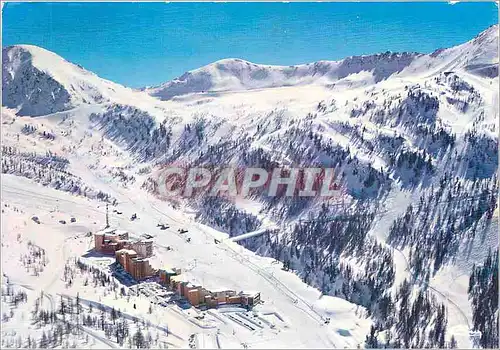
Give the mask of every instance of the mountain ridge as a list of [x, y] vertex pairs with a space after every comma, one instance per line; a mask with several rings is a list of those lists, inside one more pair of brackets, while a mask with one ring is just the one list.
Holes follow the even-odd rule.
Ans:
[[[199, 68], [189, 71], [174, 79], [154, 87], [147, 87], [140, 89], [164, 101], [183, 94], [210, 91], [218, 91], [245, 90], [314, 83], [333, 83], [350, 75], [366, 71], [371, 72], [375, 83], [385, 79], [394, 74], [398, 74], [414, 65], [418, 65], [419, 61], [433, 58], [437, 58], [455, 48], [460, 48], [465, 45], [482, 46], [498, 42], [498, 25], [493, 25], [480, 33], [474, 38], [462, 44], [445, 49], [439, 49], [429, 54], [410, 52], [395, 53], [390, 51], [368, 55], [350, 56], [338, 61], [321, 60], [311, 63], [287, 66], [258, 64], [237, 58], [230, 58], [219, 60]], [[482, 53], [490, 58], [492, 51], [498, 63], [498, 50], [493, 50], [489, 47]], [[487, 75], [498, 75], [498, 70]], [[270, 78], [266, 82], [265, 78]]]
[[368, 73], [367, 80], [376, 83], [395, 75], [414, 74], [421, 71], [429, 71], [430, 67], [445, 61], [447, 66], [438, 66], [438, 72], [460, 66], [474, 74], [490, 77], [498, 76], [498, 45], [498, 25], [493, 25], [465, 43], [446, 49], [440, 49], [430, 54], [424, 54], [412, 52], [394, 53], [389, 51], [372, 55], [350, 56], [338, 61], [329, 61], [323, 60], [305, 64], [285, 66], [257, 64], [237, 58], [226, 58], [187, 72], [176, 78], [154, 87], [146, 87], [139, 89], [132, 89], [103, 78], [77, 64], [73, 63], [50, 51], [34, 45], [15, 45], [2, 48], [3, 96], [3, 105], [10, 108], [18, 109], [18, 114], [37, 116], [67, 110], [82, 104], [103, 103], [117, 100], [125, 102], [138, 96], [143, 100], [147, 94], [158, 100], [169, 100], [177, 96], [194, 93], [238, 91], [289, 86], [316, 84], [329, 85], [355, 74]]
[[141, 89], [151, 95], [163, 100], [167, 100], [179, 95], [209, 91], [236, 91], [299, 85], [304, 85], [323, 82], [330, 83], [337, 81], [350, 75], [359, 73], [363, 71], [372, 71], [374, 75], [374, 83], [382, 80], [396, 72], [400, 72], [416, 58], [422, 55], [418, 53], [394, 53], [389, 52], [362, 56], [351, 56], [338, 61], [329, 61], [323, 60], [305, 64], [285, 66], [257, 64], [237, 58], [220, 60], [194, 70], [186, 72], [182, 75], [157, 87]]
[[34, 45], [15, 45], [2, 48], [2, 106], [18, 110], [16, 114], [24, 116], [39, 116], [59, 112], [66, 111], [81, 105], [100, 104], [109, 102], [124, 103], [134, 100], [141, 105], [154, 104], [153, 99], [143, 93], [137, 92], [130, 88], [103, 78], [77, 64], [71, 62], [53, 52]]

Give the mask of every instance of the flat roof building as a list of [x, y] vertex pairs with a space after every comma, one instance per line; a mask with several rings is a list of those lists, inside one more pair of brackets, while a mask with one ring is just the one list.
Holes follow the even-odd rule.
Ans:
[[134, 279], [139, 280], [147, 278], [153, 276], [155, 273], [149, 262], [149, 259], [145, 258], [140, 258], [135, 250], [129, 249], [121, 249], [117, 250], [115, 254], [117, 263], [118, 263], [123, 267], [125, 271], [129, 273]]
[[124, 248], [133, 250], [137, 253], [138, 257], [144, 258], [153, 257], [153, 240], [147, 239], [133, 240], [129, 238], [129, 233], [126, 231], [112, 228], [108, 228], [94, 233], [95, 246], [95, 250], [104, 253], [113, 253]]

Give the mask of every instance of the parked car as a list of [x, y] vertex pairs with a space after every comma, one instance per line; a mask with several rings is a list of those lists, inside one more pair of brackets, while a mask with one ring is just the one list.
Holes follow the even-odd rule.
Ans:
[[40, 221], [38, 217], [37, 216], [33, 216], [31, 219], [38, 224], [40, 224]]
[[62, 224], [66, 224], [66, 221], [64, 220], [59, 220], [59, 223]]
[[72, 217], [70, 221], [72, 222], [70, 223], [75, 223], [76, 222], [76, 218]]

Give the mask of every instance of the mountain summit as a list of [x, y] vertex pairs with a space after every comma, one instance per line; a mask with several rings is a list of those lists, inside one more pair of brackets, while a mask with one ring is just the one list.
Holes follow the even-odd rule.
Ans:
[[3, 85], [2, 96], [4, 106], [18, 109], [17, 115], [24, 115], [39, 116], [66, 110], [82, 104], [99, 104], [107, 101], [112, 97], [131, 89], [101, 78], [80, 66], [69, 62], [55, 53], [33, 45], [17, 45], [2, 48], [2, 80]]
[[220, 60], [195, 70], [190, 71], [177, 78], [155, 87], [143, 88], [149, 94], [162, 100], [167, 100], [179, 95], [209, 91], [215, 92], [234, 91], [308, 84], [314, 83], [323, 84], [330, 84], [354, 74], [365, 72], [369, 73], [375, 83], [405, 70], [412, 74], [435, 67], [441, 71], [454, 68], [463, 68], [478, 74], [492, 77], [498, 75], [498, 25], [494, 25], [482, 32], [475, 38], [468, 42], [449, 49], [442, 49], [427, 55], [416, 53], [387, 53], [363, 56], [353, 56], [337, 61], [320, 61], [307, 64], [288, 66], [278, 66], [257, 64], [236, 58]]
[[338, 61], [320, 61], [307, 64], [288, 66], [278, 66], [257, 64], [239, 59], [224, 59], [195, 70], [187, 72], [180, 77], [156, 87], [143, 89], [151, 95], [166, 101], [175, 96], [190, 93], [209, 91], [219, 92], [226, 91], [232, 91], [300, 85], [315, 83], [331, 83], [347, 76], [365, 71], [372, 72], [375, 83], [393, 74], [402, 70], [421, 54], [414, 53], [387, 53], [365, 56], [354, 56]]
[[17, 114], [36, 116], [67, 110], [82, 104], [99, 104], [111, 101], [126, 103], [132, 99], [146, 101], [150, 106], [156, 103], [146, 98], [147, 94], [161, 100], [169, 100], [176, 96], [192, 93], [238, 91], [267, 88], [313, 84], [328, 85], [348, 77], [363, 73], [363, 78], [368, 83], [376, 83], [396, 74], [400, 75], [437, 74], [455, 69], [468, 71], [477, 75], [492, 77], [498, 76], [498, 25], [494, 25], [481, 33], [475, 38], [463, 44], [447, 49], [441, 49], [430, 54], [408, 53], [387, 53], [363, 56], [353, 56], [337, 61], [319, 61], [313, 63], [289, 66], [279, 66], [256, 64], [236, 58], [220, 60], [198, 69], [187, 72], [175, 79], [155, 87], [148, 87], [137, 91], [101, 78], [79, 66], [67, 61], [54, 53], [39, 47], [30, 45], [18, 45], [2, 48], [3, 59], [2, 63], [3, 83], [2, 97], [4, 106], [17, 109]]

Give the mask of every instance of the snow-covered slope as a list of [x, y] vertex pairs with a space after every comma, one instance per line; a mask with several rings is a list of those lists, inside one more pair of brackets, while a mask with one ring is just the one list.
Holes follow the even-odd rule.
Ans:
[[54, 53], [39, 47], [31, 45], [17, 45], [2, 48], [2, 95], [3, 105], [17, 110], [17, 115], [36, 116], [45, 115], [68, 110], [81, 105], [103, 104], [109, 102], [132, 102], [144, 106], [148, 103], [154, 107], [155, 102], [148, 98], [145, 94], [101, 78], [79, 66], [67, 61], [63, 58]]
[[404, 76], [419, 74], [425, 74], [458, 70], [465, 70], [479, 76], [493, 78], [498, 76], [498, 35], [499, 27], [498, 24], [490, 27], [471, 40], [463, 44], [450, 48], [437, 50], [431, 54], [421, 56], [400, 74]]
[[179, 95], [203, 92], [211, 92], [234, 91], [285, 86], [292, 86], [315, 83], [327, 85], [349, 76], [362, 72], [368, 73], [371, 81], [378, 82], [402, 71], [407, 71], [411, 74], [424, 71], [428, 72], [431, 68], [435, 67], [442, 71], [463, 68], [480, 75], [491, 77], [498, 76], [498, 24], [491, 27], [469, 42], [450, 49], [439, 50], [429, 55], [413, 53], [390, 53], [362, 56], [354, 56], [338, 61], [322, 61], [306, 64], [290, 66], [273, 66], [253, 63], [239, 59], [224, 59], [192, 71], [187, 72], [178, 78], [155, 87], [149, 87], [142, 89], [153, 96], [163, 100], [167, 100]]
[[351, 75], [365, 71], [369, 73], [376, 82], [386, 78], [392, 74], [401, 71], [420, 55], [412, 53], [397, 54], [388, 52], [383, 54], [364, 56], [353, 56], [340, 61], [320, 61], [308, 64], [289, 66], [275, 66], [256, 64], [239, 59], [226, 59], [215, 62], [206, 66], [186, 73], [181, 76], [158, 87], [144, 88], [148, 93], [163, 100], [168, 100], [175, 96], [191, 93], [202, 92], [208, 92], [235, 91], [286, 86], [292, 86], [316, 83], [328, 84]]
[[[3, 168], [10, 193], [9, 204], [50, 221], [59, 212], [45, 201], [71, 202], [71, 195], [79, 198], [65, 210], [76, 211], [90, 231], [94, 229], [92, 213], [99, 202], [116, 199], [125, 212], [137, 212], [141, 220], [133, 222], [114, 214], [120, 225], [139, 232], [155, 232], [157, 222], [165, 220], [176, 229], [158, 231], [156, 247], [160, 263], [183, 265], [194, 279], [244, 288], [255, 286], [266, 295], [266, 304], [294, 326], [276, 333], [232, 333], [226, 324], [219, 339], [207, 330], [192, 338], [202, 345], [218, 340], [231, 346], [247, 341], [250, 347], [265, 346], [356, 346], [363, 342], [371, 322], [374, 326], [364, 344], [394, 347], [442, 347], [456, 340], [461, 347], [470, 347], [468, 330], [481, 329], [485, 346], [496, 342], [491, 330], [495, 309], [470, 304], [467, 281], [473, 266], [482, 264], [499, 244], [493, 230], [497, 222], [498, 112], [498, 46], [498, 26], [493, 26], [471, 41], [427, 55], [383, 54], [290, 67], [265, 66], [234, 59], [216, 62], [156, 88], [138, 92], [104, 80], [39, 48], [14, 47], [5, 49], [9, 55], [2, 69], [8, 74], [2, 112]], [[294, 166], [319, 165], [338, 168], [338, 178], [346, 193], [344, 207], [331, 206], [320, 199], [271, 198], [261, 193], [241, 201], [222, 198], [179, 198], [171, 206], [155, 197], [156, 174], [165, 162], [178, 162], [185, 165]], [[14, 240], [27, 215], [9, 208], [9, 219], [19, 218], [7, 239]], [[477, 301], [487, 292], [482, 279], [472, 291]], [[61, 238], [57, 223], [42, 224], [43, 230]], [[186, 242], [175, 230], [188, 227], [193, 242]], [[28, 206], [23, 200], [39, 192], [39, 198]], [[81, 288], [88, 298], [99, 299], [95, 292]], [[51, 241], [39, 238], [37, 244], [50, 248]], [[227, 238], [248, 234], [236, 244]], [[331, 325], [322, 327], [324, 317], [331, 317]], [[182, 322], [182, 333], [193, 329]], [[277, 232], [269, 233], [265, 227], [278, 227]], [[16, 265], [9, 259], [11, 272]], [[305, 339], [290, 335], [295, 332]]]

